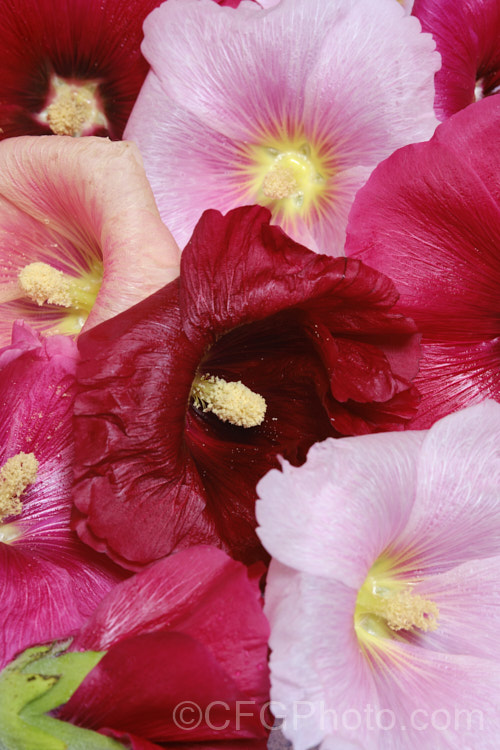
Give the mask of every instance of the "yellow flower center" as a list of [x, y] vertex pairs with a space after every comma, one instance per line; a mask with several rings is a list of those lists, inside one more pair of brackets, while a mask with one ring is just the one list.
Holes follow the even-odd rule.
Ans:
[[51, 81], [51, 102], [38, 116], [39, 120], [49, 125], [54, 134], [59, 135], [79, 136], [92, 134], [98, 127], [108, 129], [108, 121], [102, 110], [97, 92], [98, 82], [72, 82], [54, 75]]
[[57, 327], [57, 332], [71, 335], [79, 332], [86, 320], [96, 300], [102, 280], [102, 263], [95, 263], [89, 271], [82, 273], [77, 277], [65, 273], [43, 262], [34, 262], [23, 268], [18, 275], [18, 283], [23, 295], [40, 306], [45, 305], [54, 305], [68, 310]]
[[354, 617], [355, 630], [360, 644], [366, 646], [373, 643], [373, 638], [395, 638], [399, 631], [412, 632], [416, 630], [426, 632], [435, 630], [438, 626], [439, 611], [436, 603], [413, 592], [411, 584], [397, 577], [394, 571], [390, 571], [390, 560], [381, 557], [373, 566], [358, 593]]
[[22, 503], [20, 498], [28, 486], [35, 483], [38, 469], [39, 463], [33, 453], [28, 454], [21, 452], [6, 461], [0, 471], [0, 522], [6, 517], [15, 515], [19, 515], [22, 511]]
[[251, 146], [247, 155], [249, 179], [247, 179], [247, 187], [260, 205], [268, 205], [275, 210], [290, 216], [307, 214], [313, 204], [317, 204], [318, 200], [325, 194], [328, 181], [333, 172], [332, 168], [313, 146], [303, 138], [291, 139], [285, 137], [280, 141], [271, 138], [267, 145]]
[[210, 412], [216, 415], [221, 421], [230, 423], [237, 426], [248, 428], [260, 425], [264, 420], [267, 407], [265, 399], [261, 395], [254, 392], [239, 381], [235, 382], [229, 382], [215, 376], [205, 375], [195, 377], [191, 390], [191, 396], [195, 406], [205, 412]]

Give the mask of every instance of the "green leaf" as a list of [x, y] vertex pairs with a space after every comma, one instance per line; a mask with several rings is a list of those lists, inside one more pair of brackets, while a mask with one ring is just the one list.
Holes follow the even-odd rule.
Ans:
[[24, 652], [0, 673], [0, 750], [79, 750], [123, 750], [122, 744], [95, 732], [81, 728], [46, 715], [50, 711], [67, 702], [86, 676], [99, 662], [105, 652], [62, 653], [67, 643], [50, 646], [37, 646]]

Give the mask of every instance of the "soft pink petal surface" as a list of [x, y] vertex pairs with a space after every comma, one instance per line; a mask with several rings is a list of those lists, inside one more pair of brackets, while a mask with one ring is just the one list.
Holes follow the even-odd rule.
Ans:
[[437, 123], [433, 113], [433, 76], [440, 63], [431, 37], [420, 33], [420, 24], [392, 0], [356, 0], [352, 3], [286, 0], [263, 12], [241, 7], [236, 12], [197, 0], [170, 0], [147, 17], [143, 52], [152, 66], [128, 124], [125, 136], [138, 143], [162, 216], [181, 247], [186, 243], [202, 208], [214, 207], [222, 211], [256, 200], [256, 194], [245, 185], [251, 144], [269, 146], [271, 140], [285, 135], [321, 145], [336, 174], [326, 184], [327, 207], [312, 211], [306, 220], [292, 221], [277, 213], [276, 220], [295, 239], [322, 253], [341, 255], [348, 210], [355, 193], [378, 162], [403, 144], [429, 138]]

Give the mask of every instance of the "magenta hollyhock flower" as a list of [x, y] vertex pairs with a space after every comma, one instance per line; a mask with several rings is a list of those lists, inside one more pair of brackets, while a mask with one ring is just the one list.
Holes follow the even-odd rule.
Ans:
[[489, 401], [442, 419], [429, 430], [324, 441], [311, 448], [305, 465], [296, 469], [285, 462], [281, 471], [272, 471], [259, 482], [257, 510], [260, 538], [273, 556], [266, 591], [266, 612], [271, 624], [271, 710], [284, 719], [283, 731], [297, 750], [304, 750], [325, 740], [324, 750], [408, 750], [494, 749], [500, 729], [500, 662], [498, 650], [500, 551], [500, 404]]
[[78, 340], [82, 359], [78, 372], [80, 388], [74, 411], [77, 446], [75, 499], [77, 531], [86, 542], [132, 569], [200, 541], [221, 546], [248, 563], [263, 554], [254, 532], [255, 482], [284, 455], [293, 463], [301, 463], [310, 444], [323, 437], [403, 428], [415, 410], [417, 395], [410, 383], [418, 363], [418, 339], [412, 322], [390, 311], [397, 297], [390, 280], [357, 261], [320, 256], [293, 242], [277, 227], [269, 226], [270, 212], [257, 206], [235, 209], [225, 217], [212, 210], [204, 213], [183, 255], [180, 278], [131, 309], [83, 334]]
[[270, 726], [266, 708], [269, 697], [269, 673], [267, 663], [269, 627], [263, 613], [258, 582], [243, 565], [232, 560], [218, 549], [200, 546], [159, 561], [113, 589], [85, 623], [71, 645], [71, 651], [106, 651], [105, 655], [72, 696], [68, 703], [57, 712], [58, 718], [112, 736], [134, 750], [169, 746], [173, 743], [204, 743], [211, 747], [243, 747], [264, 750]]
[[152, 66], [127, 125], [126, 136], [138, 143], [162, 217], [181, 247], [188, 241], [201, 210], [211, 208], [225, 212], [237, 206], [256, 203], [269, 206], [275, 220], [292, 238], [319, 252], [341, 256], [349, 207], [357, 189], [364, 183], [374, 166], [401, 145], [430, 138], [437, 123], [433, 111], [433, 75], [440, 63], [430, 36], [421, 33], [418, 21], [406, 15], [396, 0], [285, 0], [263, 12], [241, 7], [235, 12], [201, 0], [169, 0], [147, 17], [142, 51]]
[[112, 586], [123, 577], [123, 572], [80, 542], [70, 527], [73, 446], [72, 435], [72, 410], [75, 391], [76, 345], [68, 337], [54, 336], [42, 343], [34, 332], [22, 323], [14, 328], [13, 345], [0, 350], [0, 585], [3, 613], [0, 643], [0, 665], [4, 665], [21, 649], [33, 643], [63, 637], [77, 629]]
[[500, 88], [500, 6], [497, 0], [414, 0], [413, 13], [421, 22], [423, 30], [432, 34], [442, 58], [442, 65], [435, 75], [436, 94], [435, 109], [439, 119], [444, 120], [475, 101], [496, 93]]
[[136, 148], [132, 143], [114, 143], [98, 138], [74, 139], [59, 137], [21, 137], [0, 143], [0, 314], [0, 345], [8, 344], [13, 321], [22, 317], [37, 329], [52, 333], [74, 334], [120, 312], [162, 286], [177, 275], [179, 251], [169, 232], [161, 221]]
[[420, 371], [415, 381], [423, 397], [413, 426], [428, 427], [439, 417], [488, 397], [500, 401], [500, 255], [500, 218], [498, 146], [500, 142], [500, 101], [495, 97], [474, 104], [441, 125], [429, 143], [410, 146], [397, 152], [379, 167], [357, 197], [350, 216], [346, 254], [357, 257], [391, 277], [400, 293], [399, 309], [414, 319], [423, 335]]

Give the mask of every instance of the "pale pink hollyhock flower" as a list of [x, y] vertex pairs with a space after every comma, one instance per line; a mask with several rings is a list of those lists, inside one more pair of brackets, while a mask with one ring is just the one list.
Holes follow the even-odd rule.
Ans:
[[331, 255], [342, 255], [348, 211], [355, 194], [377, 164], [402, 145], [430, 138], [437, 123], [433, 111], [434, 88], [433, 77], [441, 61], [430, 36], [421, 33], [420, 24], [394, 0], [285, 0], [264, 10], [240, 6], [237, 10], [220, 7], [208, 0], [169, 0], [147, 16], [142, 50], [151, 67], [124, 134], [139, 145], [162, 218], [182, 248], [187, 242], [202, 210], [213, 207], [224, 213], [237, 206], [256, 203], [270, 207], [274, 220], [294, 239], [315, 250]]
[[299, 750], [324, 742], [324, 750], [458, 750], [494, 750], [500, 730], [500, 659], [498, 649], [500, 606], [500, 404], [490, 400], [439, 420], [430, 430], [382, 434], [326, 441], [311, 447], [306, 463], [300, 469], [283, 464], [283, 471], [272, 470], [258, 483], [257, 515], [261, 540], [273, 556], [266, 591], [266, 611], [271, 624], [272, 711], [285, 719], [283, 731]]
[[77, 354], [76, 345], [70, 337], [54, 336], [43, 340], [23, 322], [14, 326], [13, 345], [0, 350], [0, 595], [2, 603], [0, 622], [0, 668], [19, 651], [32, 644], [66, 636], [77, 629], [114, 584], [124, 578], [126, 573], [84, 545], [70, 529], [73, 446], [72, 419]]
[[124, 310], [164, 285], [178, 274], [178, 248], [161, 220], [143, 168], [139, 152], [134, 144], [121, 142], [112, 143], [102, 138], [73, 139], [65, 136], [7, 138], [0, 145], [0, 345], [8, 343], [13, 320], [23, 318], [38, 329], [53, 333], [77, 334], [83, 326], [88, 328]]

